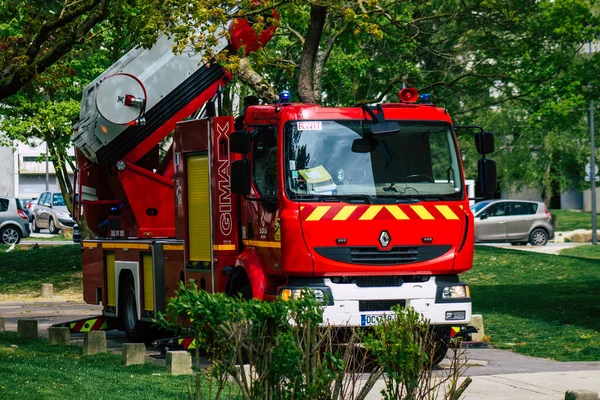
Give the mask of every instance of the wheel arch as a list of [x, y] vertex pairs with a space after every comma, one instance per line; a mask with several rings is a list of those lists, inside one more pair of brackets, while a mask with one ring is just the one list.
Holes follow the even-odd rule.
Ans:
[[115, 316], [119, 318], [121, 305], [120, 295], [126, 279], [130, 276], [134, 279], [134, 287], [136, 299], [137, 315], [139, 321], [141, 318], [140, 286], [139, 267], [139, 262], [123, 261], [115, 261], [115, 281], [117, 284], [115, 289], [116, 301], [116, 312]]

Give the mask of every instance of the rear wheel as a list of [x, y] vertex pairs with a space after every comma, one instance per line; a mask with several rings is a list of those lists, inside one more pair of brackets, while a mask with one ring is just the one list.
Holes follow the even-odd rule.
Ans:
[[20, 230], [13, 226], [8, 226], [1, 229], [0, 232], [0, 238], [3, 243], [11, 245], [16, 244], [20, 242], [22, 236]]
[[538, 228], [533, 231], [530, 236], [530, 243], [535, 246], [542, 246], [547, 244], [548, 240], [548, 233], [543, 229]]
[[138, 320], [137, 307], [137, 299], [135, 289], [134, 280], [132, 275], [128, 275], [123, 282], [119, 294], [119, 316], [122, 328], [131, 342], [143, 342], [145, 338], [148, 326], [142, 321]]
[[49, 223], [49, 232], [52, 234], [56, 234], [60, 231], [56, 228], [55, 222], [53, 218], [50, 218]]
[[34, 218], [32, 218], [32, 230], [34, 233], [38, 233], [40, 232], [40, 228], [37, 226], [36, 219]]

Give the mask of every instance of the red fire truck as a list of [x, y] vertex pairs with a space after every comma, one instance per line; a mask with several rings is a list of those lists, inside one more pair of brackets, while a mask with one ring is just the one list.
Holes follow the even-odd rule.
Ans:
[[[450, 326], [467, 326], [472, 315], [469, 288], [458, 276], [473, 267], [473, 223], [454, 126], [446, 109], [435, 106], [413, 89], [402, 89], [397, 103], [339, 108], [291, 103], [285, 91], [277, 103], [248, 107], [243, 130], [233, 132], [234, 117], [220, 115], [219, 101], [210, 101], [230, 77], [219, 65], [187, 65], [171, 54], [167, 38], [152, 48], [131, 53], [84, 90], [82, 118], [75, 129], [78, 168], [75, 214], [96, 238], [82, 241], [84, 301], [103, 305], [103, 318], [72, 325], [74, 331], [114, 326], [125, 331], [130, 340], [142, 340], [151, 323], [182, 282], [194, 282], [202, 290], [265, 300], [290, 299], [307, 288], [323, 301], [325, 323], [341, 326], [370, 326], [389, 316], [392, 305], [412, 306], [429, 319], [440, 339], [450, 336]], [[484, 156], [493, 150], [493, 135], [481, 130], [474, 135], [480, 153], [478, 187], [484, 195], [495, 188], [495, 163]], [[272, 30], [257, 38], [249, 25], [235, 24], [231, 29], [255, 48], [267, 42]], [[173, 144], [161, 158], [160, 145], [174, 128]], [[204, 107], [206, 117], [180, 122], [200, 108]], [[178, 76], [179, 82], [163, 82]], [[224, 43], [218, 51], [232, 44]]]

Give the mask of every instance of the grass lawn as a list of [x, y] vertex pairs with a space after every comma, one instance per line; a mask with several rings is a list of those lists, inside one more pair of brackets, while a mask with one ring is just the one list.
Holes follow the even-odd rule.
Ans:
[[[194, 386], [193, 376], [169, 376], [165, 368], [150, 363], [125, 367], [122, 363], [122, 356], [111, 353], [83, 357], [81, 348], [75, 347], [51, 346], [47, 340], [20, 340], [14, 332], [0, 333], [0, 398], [13, 399], [172, 399], [188, 399], [188, 385]], [[207, 398], [208, 391], [205, 387], [201, 398]]]
[[61, 296], [81, 299], [83, 290], [82, 283], [82, 271], [80, 247], [76, 245], [50, 246], [32, 250], [18, 246], [14, 251], [6, 253], [7, 245], [0, 245], [0, 300], [13, 296], [32, 297], [39, 296], [41, 283], [52, 283], [54, 287], [54, 294]]
[[[586, 229], [591, 230], [591, 223], [592, 221], [591, 212], [563, 210], [554, 210], [550, 210], [555, 224], [555, 231], [569, 231], [577, 229]], [[597, 214], [597, 226], [600, 227], [599, 220], [600, 222], [599, 214]]]
[[560, 254], [564, 256], [585, 258], [594, 259], [600, 259], [600, 245], [590, 246], [585, 245], [583, 246], [579, 246], [562, 250]]
[[[600, 265], [597, 260], [579, 255], [552, 255], [476, 245], [474, 269], [460, 277], [470, 284], [474, 313], [483, 315], [485, 330], [495, 348], [510, 349], [523, 354], [554, 359], [561, 361], [600, 361]], [[592, 250], [595, 256], [599, 256], [598, 250]]]

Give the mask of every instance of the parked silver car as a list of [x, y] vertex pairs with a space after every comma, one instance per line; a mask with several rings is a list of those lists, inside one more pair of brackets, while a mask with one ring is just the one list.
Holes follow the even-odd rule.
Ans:
[[64, 200], [62, 193], [43, 192], [40, 196], [38, 201], [33, 208], [32, 212], [33, 216], [32, 221], [32, 228], [33, 232], [37, 233], [43, 228], [48, 228], [51, 234], [56, 234], [65, 227], [73, 227], [75, 223], [70, 214]]
[[479, 202], [470, 207], [475, 217], [475, 242], [509, 242], [514, 245], [524, 245], [528, 243], [539, 246], [546, 245], [548, 241], [554, 237], [554, 232], [551, 215], [544, 203], [531, 201], [517, 200], [491, 200]]
[[21, 238], [26, 238], [30, 236], [30, 231], [28, 217], [24, 211], [19, 199], [12, 197], [0, 197], [0, 242], [7, 244], [16, 244], [20, 242]]

